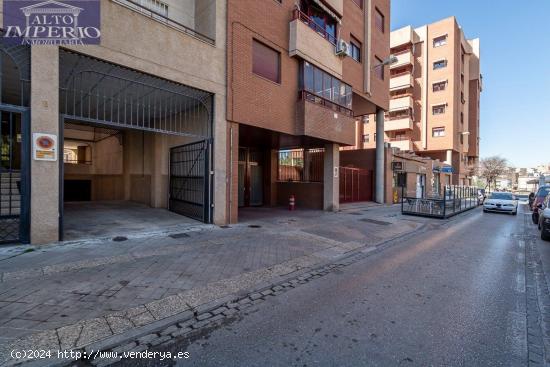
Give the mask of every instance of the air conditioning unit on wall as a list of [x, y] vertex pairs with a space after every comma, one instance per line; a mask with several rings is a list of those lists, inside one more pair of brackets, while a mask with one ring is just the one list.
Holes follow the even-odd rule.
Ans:
[[336, 54], [337, 56], [341, 56], [343, 57], [348, 56], [349, 52], [349, 46], [343, 39], [339, 39], [336, 46]]

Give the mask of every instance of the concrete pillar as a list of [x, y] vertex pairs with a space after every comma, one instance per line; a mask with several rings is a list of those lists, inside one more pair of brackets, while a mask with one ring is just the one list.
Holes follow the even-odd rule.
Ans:
[[377, 109], [376, 114], [376, 157], [375, 188], [375, 201], [378, 203], [384, 203], [384, 192], [385, 162], [384, 133], [384, 111], [381, 109]]
[[[59, 48], [52, 46], [32, 46], [31, 53], [31, 140], [33, 133], [45, 133], [59, 136]], [[31, 158], [31, 177], [30, 222], [30, 235], [31, 243], [36, 244], [48, 243], [59, 239], [59, 221], [60, 217], [59, 204], [59, 178], [60, 173], [59, 164], [63, 157], [63, 141], [59, 138], [58, 161], [36, 161]]]
[[238, 175], [239, 131], [239, 125], [235, 123], [227, 122], [227, 134], [228, 138], [227, 145], [227, 157], [229, 157], [227, 164], [228, 170], [227, 177], [226, 194], [229, 199], [227, 203], [228, 223], [237, 223], [238, 221], [239, 190], [238, 183]]
[[325, 144], [324, 163], [324, 184], [323, 207], [326, 211], [339, 211], [339, 144]]
[[230, 178], [228, 174], [229, 165], [228, 161], [230, 161], [228, 152], [228, 148], [230, 136], [228, 133], [227, 122], [225, 118], [226, 110], [226, 96], [223, 94], [216, 94], [214, 98], [213, 144], [212, 148], [213, 160], [213, 167], [209, 167], [214, 173], [213, 178], [211, 175], [211, 185], [213, 185], [213, 223], [220, 225], [224, 225], [230, 222], [230, 214], [228, 206], [228, 186], [230, 186]]
[[452, 165], [452, 150], [447, 150], [446, 153], [446, 158], [445, 163], [446, 163], [450, 165]]

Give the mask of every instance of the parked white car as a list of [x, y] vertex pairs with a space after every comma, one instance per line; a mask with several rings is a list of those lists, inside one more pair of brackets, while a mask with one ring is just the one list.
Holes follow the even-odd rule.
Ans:
[[492, 211], [493, 212], [503, 212], [510, 213], [516, 216], [518, 208], [518, 201], [516, 197], [512, 193], [502, 192], [495, 192], [490, 195], [483, 203], [483, 211], [486, 212]]

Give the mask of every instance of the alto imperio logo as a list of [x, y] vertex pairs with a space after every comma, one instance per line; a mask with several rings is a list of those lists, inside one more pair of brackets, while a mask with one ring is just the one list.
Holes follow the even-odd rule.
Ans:
[[14, 44], [70, 45], [99, 44], [101, 36], [100, 25], [100, 0], [49, 0], [45, 1], [13, 0], [3, 0], [4, 29], [4, 40]]

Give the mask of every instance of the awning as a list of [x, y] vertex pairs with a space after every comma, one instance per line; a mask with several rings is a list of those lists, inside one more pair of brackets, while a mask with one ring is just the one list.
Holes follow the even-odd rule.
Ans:
[[336, 13], [332, 10], [320, 0], [311, 0], [316, 4], [328, 14], [332, 17], [335, 18], [341, 25], [341, 16]]

